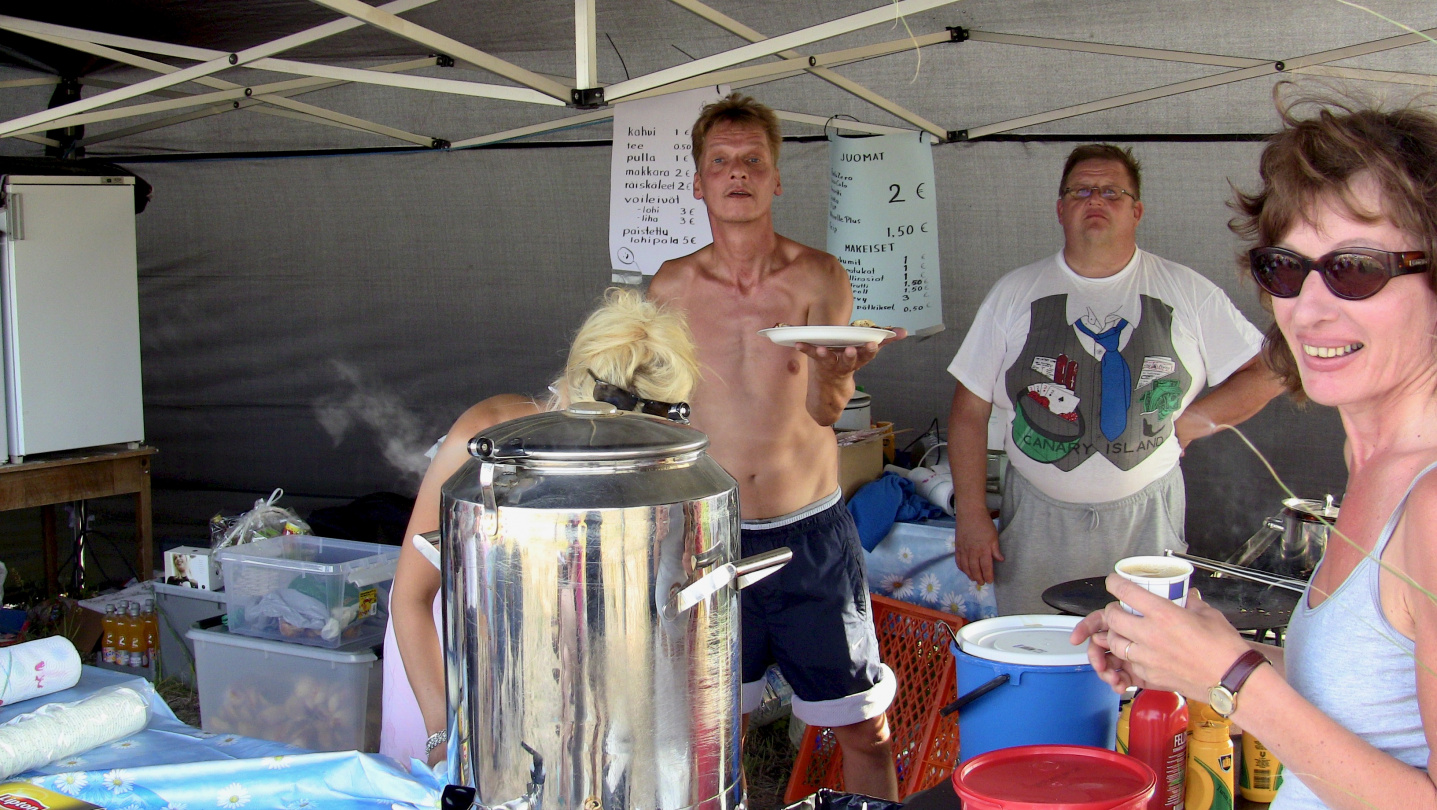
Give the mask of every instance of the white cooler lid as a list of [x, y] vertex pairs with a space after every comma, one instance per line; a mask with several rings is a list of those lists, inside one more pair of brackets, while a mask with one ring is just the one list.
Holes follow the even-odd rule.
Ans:
[[1073, 629], [1083, 617], [1045, 614], [1002, 616], [965, 624], [958, 633], [960, 649], [968, 655], [1002, 663], [1033, 666], [1074, 666], [1087, 664], [1087, 641], [1077, 647], [1067, 641]]

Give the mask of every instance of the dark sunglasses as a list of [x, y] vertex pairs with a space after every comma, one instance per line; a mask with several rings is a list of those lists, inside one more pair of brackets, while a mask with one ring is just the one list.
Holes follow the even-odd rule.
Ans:
[[1335, 296], [1347, 300], [1363, 300], [1379, 292], [1391, 277], [1426, 272], [1428, 263], [1425, 251], [1394, 252], [1369, 248], [1353, 247], [1336, 250], [1316, 259], [1311, 259], [1288, 249], [1272, 246], [1255, 248], [1249, 251], [1251, 271], [1258, 286], [1274, 297], [1289, 298], [1298, 296], [1309, 271], [1317, 270], [1328, 288]]
[[638, 411], [687, 425], [691, 410], [688, 403], [684, 402], [673, 403], [644, 399], [625, 389], [602, 380], [589, 370], [589, 374], [594, 381], [593, 396], [596, 401], [609, 403], [622, 411]]

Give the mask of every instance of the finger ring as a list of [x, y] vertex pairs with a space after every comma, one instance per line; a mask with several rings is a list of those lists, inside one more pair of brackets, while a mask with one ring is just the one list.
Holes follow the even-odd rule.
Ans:
[[1123, 659], [1130, 659], [1130, 650], [1134, 643], [1133, 641], [1129, 641], [1126, 646], [1124, 650], [1124, 654]]

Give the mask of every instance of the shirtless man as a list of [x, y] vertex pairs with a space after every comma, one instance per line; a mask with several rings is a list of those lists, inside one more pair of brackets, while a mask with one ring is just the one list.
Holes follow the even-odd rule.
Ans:
[[664, 263], [651, 283], [649, 297], [684, 309], [698, 348], [702, 377], [692, 396], [692, 424], [710, 436], [709, 454], [738, 481], [745, 556], [787, 545], [795, 557], [782, 571], [743, 590], [743, 709], [746, 717], [761, 701], [766, 667], [776, 662], [794, 689], [793, 714], [808, 724], [832, 727], [843, 750], [845, 788], [854, 792], [897, 801], [898, 790], [885, 711], [897, 690], [893, 673], [878, 660], [861, 547], [837, 485], [837, 451], [832, 428], [854, 390], [853, 373], [876, 355], [881, 344], [831, 349], [800, 343], [794, 350], [779, 346], [757, 333], [775, 325], [847, 325], [853, 302], [847, 274], [835, 257], [775, 234], [770, 207], [782, 190], [776, 162], [781, 141], [777, 119], [767, 107], [735, 94], [706, 107], [691, 131], [696, 165], [693, 196], [706, 202], [714, 243], [688, 256]]

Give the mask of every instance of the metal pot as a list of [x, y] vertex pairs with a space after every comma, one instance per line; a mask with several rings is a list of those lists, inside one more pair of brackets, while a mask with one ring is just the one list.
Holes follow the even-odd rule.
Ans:
[[839, 418], [834, 424], [834, 428], [841, 430], [855, 430], [866, 429], [871, 426], [871, 396], [864, 391], [855, 391], [846, 404], [844, 409]]
[[1280, 555], [1281, 564], [1289, 571], [1289, 575], [1304, 579], [1309, 577], [1324, 553], [1330, 531], [1338, 516], [1339, 508], [1333, 504], [1333, 498], [1329, 495], [1324, 501], [1296, 498], [1285, 499], [1281, 516], [1283, 528]]
[[449, 727], [449, 782], [474, 788], [480, 805], [575, 810], [727, 810], [744, 804], [740, 758], [738, 588], [777, 570], [789, 556], [787, 551], [740, 561], [737, 485], [704, 451], [708, 438], [692, 428], [594, 403], [580, 403], [563, 412], [543, 413], [498, 425], [469, 441], [471, 460], [442, 487], [442, 582]]

